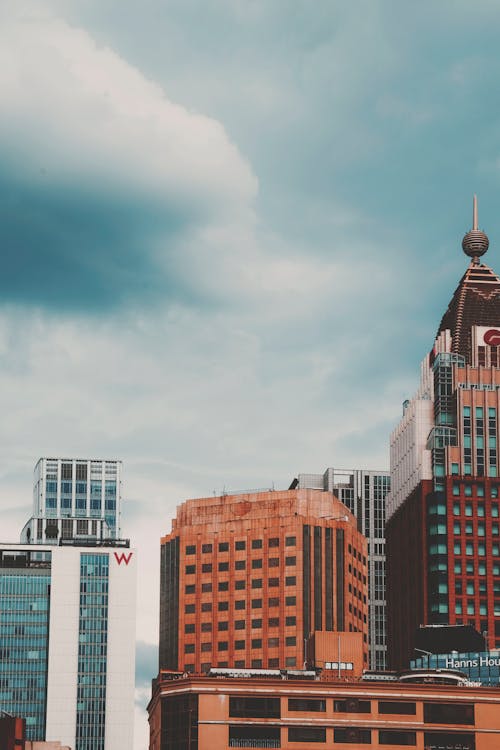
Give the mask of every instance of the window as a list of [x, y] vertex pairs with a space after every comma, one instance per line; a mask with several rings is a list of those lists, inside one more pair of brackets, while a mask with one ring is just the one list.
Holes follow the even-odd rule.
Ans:
[[218, 565], [218, 570], [221, 571], [228, 571], [229, 569], [229, 562], [220, 562]]
[[218, 651], [227, 651], [228, 649], [228, 642], [226, 641], [221, 641], [219, 642], [218, 643]]
[[288, 738], [289, 742], [317, 742], [326, 743], [326, 728], [322, 727], [289, 727], [288, 732]]
[[203, 602], [201, 606], [201, 611], [204, 612], [211, 612], [212, 610], [212, 603], [210, 602]]
[[416, 731], [390, 730], [379, 730], [379, 744], [390, 745], [416, 746]]
[[185, 593], [188, 594], [194, 594], [195, 592], [195, 586], [194, 584], [190, 584], [185, 586]]
[[218, 624], [218, 631], [228, 631], [228, 621], [220, 621]]
[[201, 631], [204, 632], [211, 632], [212, 630], [212, 623], [210, 622], [205, 622], [201, 623]]
[[474, 724], [474, 704], [435, 703], [424, 703], [424, 722], [428, 723], [451, 724]]
[[260, 618], [256, 618], [251, 620], [251, 627], [254, 629], [258, 629], [262, 628], [262, 619]]
[[280, 698], [255, 698], [252, 696], [229, 696], [229, 716], [236, 718], [247, 719], [281, 719]]
[[235, 569], [238, 570], [245, 570], [246, 565], [246, 561], [244, 560], [239, 560], [235, 561]]
[[326, 700], [322, 699], [300, 699], [288, 698], [288, 711], [313, 712], [326, 712]]
[[202, 573], [208, 573], [212, 572], [212, 564], [210, 563], [204, 563], [206, 564], [202, 564]]
[[185, 653], [194, 653], [195, 651], [195, 645], [193, 644], [185, 644], [185, 648], [184, 649]]
[[255, 748], [259, 747], [263, 748], [276, 747], [280, 747], [280, 727], [275, 727], [267, 725], [261, 726], [253, 724], [251, 725], [244, 725], [241, 724], [229, 727], [229, 747], [251, 747]]
[[191, 555], [196, 553], [196, 546], [194, 545], [187, 545], [185, 549], [185, 554], [187, 555]]
[[189, 623], [185, 625], [184, 631], [186, 634], [190, 634], [195, 632], [195, 624], [193, 623]]
[[277, 597], [270, 597], [268, 601], [268, 605], [270, 608], [279, 606], [279, 598]]
[[371, 744], [371, 730], [352, 727], [336, 727], [334, 730], [334, 743], [359, 744]]
[[296, 624], [296, 617], [294, 616], [287, 616], [286, 619], [286, 626], [295, 626]]
[[272, 637], [268, 638], [268, 647], [270, 648], [274, 648], [279, 647], [279, 638], [277, 637]]
[[262, 648], [262, 639], [259, 638], [255, 638], [251, 640], [251, 647], [255, 649], [259, 649]]
[[235, 620], [234, 625], [235, 629], [245, 629], [246, 621], [244, 620]]
[[212, 544], [208, 543], [209, 544], [203, 544], [202, 547], [202, 553], [211, 553], [212, 551]]
[[252, 569], [257, 569], [262, 568], [262, 559], [256, 559], [252, 560]]
[[279, 558], [275, 557], [271, 558], [270, 557], [268, 563], [269, 567], [279, 567]]
[[263, 545], [262, 539], [253, 539], [251, 545], [252, 549], [261, 549]]
[[218, 602], [218, 611], [226, 611], [229, 609], [227, 601], [221, 601], [223, 602]]
[[229, 582], [228, 581], [218, 582], [218, 591], [228, 591], [229, 586]]
[[334, 712], [353, 713], [370, 713], [371, 709], [371, 702], [369, 701], [361, 700], [357, 698], [344, 698], [346, 699], [334, 700]]
[[246, 608], [246, 604], [245, 600], [236, 600], [234, 606], [235, 610], [242, 610]]
[[241, 551], [246, 549], [246, 542], [242, 540], [235, 542], [235, 550]]
[[269, 548], [272, 548], [279, 547], [279, 538], [269, 538], [268, 545]]
[[191, 614], [195, 612], [195, 604], [186, 604], [185, 607], [185, 613], [187, 614]]
[[271, 628], [272, 627], [279, 627], [279, 618], [277, 617], [272, 617], [274, 618], [269, 618], [268, 622], [268, 626]]
[[294, 596], [288, 596], [285, 598], [285, 602], [286, 606], [296, 606], [296, 597]]
[[207, 593], [212, 591], [212, 583], [203, 583], [202, 586], [202, 593]]
[[273, 587], [279, 587], [279, 578], [275, 577], [273, 577], [268, 579], [268, 585], [270, 588]]
[[234, 645], [235, 650], [244, 650], [245, 648], [245, 640], [236, 640], [235, 643], [235, 647]]
[[187, 575], [195, 573], [196, 567], [195, 565], [186, 565], [185, 568], [185, 572]]
[[380, 714], [389, 714], [412, 715], [416, 715], [416, 703], [408, 701], [379, 701], [378, 708]]
[[296, 644], [296, 637], [294, 636], [287, 636], [285, 640], [285, 645], [288, 646], [295, 646]]
[[285, 538], [285, 545], [288, 546], [295, 546], [296, 544], [296, 537], [294, 536], [290, 536]]
[[437, 732], [424, 732], [424, 746], [431, 748], [449, 748], [463, 750], [475, 750], [476, 746], [474, 733], [443, 731]]
[[219, 542], [218, 548], [219, 552], [225, 552], [229, 551], [229, 543], [227, 542], [221, 542], [220, 544]]
[[252, 589], [258, 589], [262, 588], [262, 579], [254, 579], [251, 581], [251, 585]]
[[286, 657], [285, 662], [285, 666], [288, 667], [295, 667], [296, 665], [296, 658], [294, 657]]
[[241, 590], [245, 589], [246, 582], [244, 581], [246, 580], [239, 580], [235, 581], [235, 590]]
[[294, 556], [287, 556], [285, 559], [285, 564], [288, 566], [292, 566], [296, 565], [296, 557]]
[[258, 598], [259, 599], [252, 599], [251, 603], [251, 607], [254, 609], [258, 608], [262, 608], [262, 599]]
[[296, 584], [296, 576], [286, 576], [285, 581], [286, 586], [295, 586]]

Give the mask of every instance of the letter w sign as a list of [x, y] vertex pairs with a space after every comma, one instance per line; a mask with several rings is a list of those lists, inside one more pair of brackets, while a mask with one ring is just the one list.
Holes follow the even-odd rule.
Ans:
[[128, 567], [128, 565], [133, 554], [133, 552], [131, 552], [127, 554], [114, 552], [114, 555], [116, 560], [119, 566], [123, 561]]

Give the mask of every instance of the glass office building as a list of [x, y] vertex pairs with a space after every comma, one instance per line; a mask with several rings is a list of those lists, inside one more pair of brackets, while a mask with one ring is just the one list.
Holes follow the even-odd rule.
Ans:
[[49, 628], [49, 611], [51, 576], [51, 551], [36, 552], [12, 549], [0, 551], [0, 705], [2, 710], [14, 716], [23, 716], [26, 720], [26, 739], [35, 740], [44, 736], [47, 692], [47, 671]]
[[22, 531], [21, 540], [25, 543], [58, 543], [60, 539], [67, 540], [108, 540], [119, 539], [121, 535], [121, 461], [93, 459], [42, 458], [37, 463], [34, 470], [33, 501], [32, 515]]

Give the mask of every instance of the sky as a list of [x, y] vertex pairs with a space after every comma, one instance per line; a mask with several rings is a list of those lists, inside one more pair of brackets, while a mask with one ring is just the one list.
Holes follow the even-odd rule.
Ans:
[[298, 472], [323, 472], [327, 467], [389, 469], [388, 441], [404, 400], [416, 390], [420, 361], [431, 346], [441, 317], [467, 264], [460, 241], [471, 225], [473, 193], [479, 198], [479, 224], [491, 238], [485, 262], [500, 271], [500, 55], [498, 49], [500, 6], [496, 0], [447, 0], [404, 3], [396, 0], [76, 0], [3, 0], [0, 4], [0, 520], [1, 541], [15, 541], [31, 510], [33, 467], [40, 456], [117, 458], [123, 460], [123, 532], [139, 550], [139, 587], [135, 750], [147, 748], [146, 704], [157, 663], [159, 541], [183, 499], [240, 489], [287, 488]]

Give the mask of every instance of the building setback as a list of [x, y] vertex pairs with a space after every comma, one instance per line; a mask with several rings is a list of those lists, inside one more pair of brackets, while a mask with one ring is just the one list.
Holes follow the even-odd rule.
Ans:
[[[358, 531], [355, 518], [342, 503], [330, 493], [312, 490], [288, 490], [228, 495], [186, 501], [178, 508], [171, 532], [161, 540], [160, 646], [159, 669], [178, 669], [188, 672], [204, 672], [212, 667], [259, 668], [302, 668], [309, 656], [305, 651], [310, 643], [317, 659], [320, 651], [334, 659], [335, 633], [359, 633], [364, 666], [368, 660], [367, 545], [364, 536]], [[331, 641], [321, 635], [330, 633]]]
[[465, 236], [462, 245], [471, 262], [460, 282], [441, 321], [432, 349], [422, 363], [419, 389], [414, 398], [404, 404], [403, 417], [391, 436], [391, 490], [387, 500], [388, 632], [389, 664], [403, 668], [414, 657], [415, 633], [420, 624], [469, 624], [485, 635], [489, 649], [500, 646], [500, 556], [499, 497], [500, 487], [498, 453], [500, 402], [500, 278], [489, 268], [478, 260], [488, 248], [488, 238], [477, 227], [477, 204], [474, 200], [473, 229]]
[[369, 648], [369, 665], [371, 669], [382, 670], [386, 668], [386, 611], [385, 588], [386, 583], [385, 526], [385, 499], [390, 487], [390, 477], [387, 473], [362, 469], [344, 470], [329, 468], [322, 474], [298, 474], [289, 489], [320, 489], [334, 493], [350, 511], [356, 516], [359, 530], [363, 532], [368, 541]]
[[249, 679], [193, 676], [171, 680], [172, 675], [161, 674], [154, 685], [153, 696], [148, 708], [150, 725], [150, 750], [225, 750], [229, 748], [281, 748], [285, 750], [308, 748], [362, 748], [413, 747], [422, 750], [497, 750], [500, 746], [500, 690], [485, 687], [477, 688], [439, 684], [410, 684], [403, 682], [351, 682], [253, 677]]

